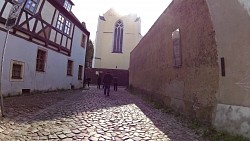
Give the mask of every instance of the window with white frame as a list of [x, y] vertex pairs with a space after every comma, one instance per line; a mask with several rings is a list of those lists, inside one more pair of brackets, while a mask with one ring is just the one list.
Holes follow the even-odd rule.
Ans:
[[29, 13], [34, 14], [36, 11], [37, 7], [39, 3], [39, 0], [27, 0], [25, 6], [25, 8]]
[[64, 8], [68, 11], [72, 11], [71, 10], [72, 5], [66, 0], [65, 0], [64, 4]]
[[64, 33], [68, 35], [70, 34], [71, 23], [67, 20], [66, 20], [65, 24]]
[[59, 14], [56, 27], [58, 28], [56, 29], [59, 29], [60, 31], [64, 31], [63, 30], [65, 19], [62, 15]]
[[123, 24], [121, 20], [118, 20], [115, 25], [114, 39], [113, 46], [113, 53], [122, 53], [123, 38], [123, 34], [124, 28]]

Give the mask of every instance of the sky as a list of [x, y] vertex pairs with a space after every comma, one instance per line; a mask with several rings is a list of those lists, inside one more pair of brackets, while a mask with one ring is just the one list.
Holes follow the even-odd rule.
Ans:
[[141, 34], [144, 36], [150, 28], [158, 18], [168, 6], [171, 2], [173, 0], [72, 0], [75, 5], [73, 6], [72, 11], [81, 22], [84, 21], [86, 24], [88, 31], [90, 31], [90, 38], [93, 42], [95, 39], [95, 35], [97, 28], [97, 24], [99, 15], [103, 16], [102, 15], [111, 8], [115, 9], [120, 15], [137, 14], [137, 16], [141, 18]]

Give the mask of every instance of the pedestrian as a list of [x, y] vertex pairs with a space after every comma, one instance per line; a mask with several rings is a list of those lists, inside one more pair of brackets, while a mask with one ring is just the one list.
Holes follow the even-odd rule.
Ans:
[[87, 82], [88, 86], [89, 87], [91, 79], [92, 78], [87, 78]]
[[100, 87], [101, 83], [101, 76], [99, 75], [97, 79], [97, 88], [100, 89], [101, 85]]
[[114, 85], [114, 91], [117, 91], [118, 81], [117, 77], [114, 77], [114, 81], [113, 79]]
[[111, 72], [107, 72], [104, 76], [103, 78], [104, 88], [104, 95], [105, 95], [109, 96], [110, 90], [110, 86], [113, 78], [111, 74], [109, 73]]

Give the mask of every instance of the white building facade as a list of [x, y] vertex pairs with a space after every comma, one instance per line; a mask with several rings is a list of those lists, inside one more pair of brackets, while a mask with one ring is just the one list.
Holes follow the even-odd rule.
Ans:
[[[71, 11], [72, 6], [74, 5], [72, 1], [68, 0], [26, 0], [23, 5], [15, 27], [10, 30], [10, 34], [7, 42], [6, 51], [4, 57], [2, 81], [2, 93], [5, 95], [12, 95], [21, 94], [25, 92], [42, 91], [56, 90], [63, 89], [78, 88], [82, 86], [86, 48], [90, 33], [83, 26], [75, 17]], [[4, 26], [10, 10], [15, 0], [12, 1], [8, 0], [1, 0], [0, 3], [0, 54], [2, 54], [5, 36], [7, 31]]]
[[119, 69], [121, 69], [128, 70], [129, 66], [129, 63], [130, 53], [139, 42], [142, 37], [141, 34], [141, 19], [136, 15], [132, 14], [124, 16], [119, 15], [117, 12], [112, 9], [109, 9], [103, 16], [99, 16], [98, 21], [98, 25], [96, 35], [95, 45], [95, 50], [93, 64], [93, 68]]

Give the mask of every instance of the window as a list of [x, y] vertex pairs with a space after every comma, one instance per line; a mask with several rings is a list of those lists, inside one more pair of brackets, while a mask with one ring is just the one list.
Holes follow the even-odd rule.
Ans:
[[83, 66], [79, 65], [78, 76], [78, 80], [82, 80], [82, 76]]
[[181, 46], [180, 37], [180, 33], [179, 29], [176, 29], [172, 34], [173, 45], [173, 49], [174, 53], [173, 51], [174, 57], [174, 67], [179, 68], [182, 66], [182, 57]]
[[13, 64], [12, 69], [12, 77], [10, 78], [15, 79], [22, 79], [21, 73], [22, 71], [22, 65], [20, 64]]
[[10, 77], [11, 75], [10, 79], [13, 80], [23, 80], [24, 68], [24, 64], [23, 62], [15, 61], [11, 61], [11, 68]]
[[66, 0], [65, 0], [64, 4], [64, 8], [68, 11], [72, 11], [71, 10], [72, 5]]
[[67, 70], [67, 74], [68, 76], [72, 76], [73, 68], [73, 61], [69, 60], [68, 61]]
[[66, 21], [64, 31], [65, 34], [69, 35], [70, 33], [71, 24], [67, 19]]
[[58, 28], [56, 29], [60, 29], [58, 30], [63, 31], [64, 22], [65, 18], [61, 15], [59, 15], [58, 18], [56, 27]]
[[115, 25], [114, 39], [113, 48], [113, 53], [122, 53], [123, 36], [123, 24], [121, 20], [119, 20]]
[[83, 47], [85, 47], [86, 37], [83, 33], [81, 43], [82, 48]]
[[56, 26], [56, 28], [63, 32], [67, 35], [70, 35], [71, 26], [71, 22], [61, 15], [59, 14]]
[[34, 14], [36, 10], [39, 3], [39, 0], [27, 0], [25, 5], [25, 9], [32, 14]]
[[36, 63], [36, 71], [43, 72], [45, 71], [45, 67], [46, 57], [46, 51], [38, 49]]
[[12, 0], [13, 2], [17, 4], [21, 4], [24, 0]]

